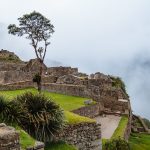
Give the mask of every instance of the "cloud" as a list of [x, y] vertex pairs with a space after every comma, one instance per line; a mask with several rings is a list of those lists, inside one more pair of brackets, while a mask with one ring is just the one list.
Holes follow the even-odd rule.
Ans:
[[12, 36], [7, 34], [7, 26], [12, 23], [17, 23], [17, 18], [34, 10], [41, 12], [44, 15], [51, 20], [55, 27], [55, 32], [51, 39], [51, 44], [48, 48], [46, 59], [47, 65], [69, 65], [75, 67], [79, 67], [79, 70], [85, 72], [90, 73], [99, 71], [107, 74], [111, 74], [120, 76], [125, 80], [131, 99], [134, 112], [141, 114], [150, 118], [150, 113], [147, 108], [150, 104], [148, 90], [149, 92], [149, 76], [149, 52], [147, 52], [150, 48], [150, 8], [149, 10], [150, 0], [128, 0], [124, 1], [116, 0], [97, 0], [93, 1], [89, 0], [44, 0], [28, 0], [24, 1], [16, 0], [11, 1], [9, 0], [1, 1], [0, 10], [0, 44], [1, 48], [13, 51], [24, 60], [27, 60], [35, 57], [33, 49], [29, 44], [31, 42], [26, 39]]

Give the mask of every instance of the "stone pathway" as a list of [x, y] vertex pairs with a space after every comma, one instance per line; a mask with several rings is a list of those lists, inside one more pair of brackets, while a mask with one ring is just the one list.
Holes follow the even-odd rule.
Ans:
[[106, 115], [105, 117], [101, 116], [99, 116], [95, 118], [97, 122], [97, 123], [101, 123], [101, 126], [102, 138], [106, 139], [110, 139], [113, 134], [115, 130], [118, 126], [119, 122], [121, 118], [120, 116], [110, 115]]

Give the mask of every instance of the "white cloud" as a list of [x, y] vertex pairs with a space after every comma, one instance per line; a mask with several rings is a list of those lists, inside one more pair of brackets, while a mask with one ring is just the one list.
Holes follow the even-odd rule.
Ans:
[[[55, 32], [51, 40], [51, 44], [48, 49], [47, 60], [54, 60], [61, 63], [78, 67], [82, 70], [88, 72], [100, 71], [105, 73], [121, 75], [126, 81], [128, 85], [131, 98], [134, 99], [133, 103], [133, 109], [140, 114], [139, 105], [143, 111], [145, 107], [145, 105], [139, 101], [143, 98], [146, 104], [150, 104], [148, 97], [137, 97], [135, 90], [141, 86], [142, 79], [138, 76], [139, 69], [136, 74], [133, 75], [138, 79], [131, 84], [132, 80], [128, 78], [128, 72], [133, 71], [131, 70], [126, 71], [133, 61], [135, 56], [139, 53], [142, 54], [146, 50], [150, 50], [150, 10], [149, 8], [150, 4], [150, 0], [128, 0], [124, 1], [116, 0], [48, 0], [12, 0], [14, 1], [6, 0], [1, 2], [0, 9], [0, 26], [0, 44], [1, 48], [8, 49], [16, 52], [21, 58], [26, 60], [34, 57], [35, 56], [31, 46], [29, 45], [29, 41], [25, 39], [11, 36], [7, 34], [7, 26], [11, 23], [17, 23], [17, 18], [21, 16], [25, 13], [28, 13], [34, 10], [39, 11], [52, 21], [55, 27]], [[150, 82], [145, 82], [143, 83], [147, 84]], [[133, 63], [136, 65], [137, 61]], [[138, 57], [140, 59], [144, 59], [142, 58]]]

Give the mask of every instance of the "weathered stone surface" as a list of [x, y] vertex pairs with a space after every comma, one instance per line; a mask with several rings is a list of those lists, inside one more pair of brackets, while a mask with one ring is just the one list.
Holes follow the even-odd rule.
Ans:
[[74, 145], [80, 150], [95, 150], [97, 149], [102, 150], [101, 145], [101, 125], [96, 123], [80, 123], [82, 124], [70, 125], [68, 126], [64, 129], [62, 133], [59, 133], [55, 139], [56, 141], [61, 140], [65, 141], [69, 144]]
[[77, 114], [83, 116], [91, 118], [95, 118], [95, 117], [99, 116], [104, 109], [103, 105], [101, 103], [97, 103], [97, 104], [90, 105], [85, 107], [82, 107], [78, 109], [72, 111], [72, 112]]
[[6, 126], [5, 124], [0, 124], [0, 150], [20, 150], [19, 138], [19, 134], [16, 132], [14, 128]]
[[48, 68], [47, 73], [48, 71], [48, 74], [59, 77], [62, 76], [71, 74], [75, 74], [78, 73], [78, 68], [65, 67], [59, 66], [61, 67], [54, 67]]

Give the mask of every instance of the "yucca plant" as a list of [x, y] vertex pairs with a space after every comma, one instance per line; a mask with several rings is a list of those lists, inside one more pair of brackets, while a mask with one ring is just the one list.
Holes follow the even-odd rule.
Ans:
[[15, 102], [23, 108], [25, 113], [24, 114], [24, 118], [22, 117], [20, 121], [20, 126], [25, 130], [32, 136], [38, 140], [46, 142], [47, 141], [51, 141], [53, 137], [53, 135], [63, 128], [65, 124], [64, 121], [64, 115], [62, 109], [50, 99], [45, 96], [41, 94], [37, 94], [35, 95], [31, 93], [28, 92], [16, 98]]
[[21, 118], [24, 118], [24, 114], [23, 110], [25, 109], [23, 109], [19, 106], [13, 101], [8, 101], [2, 96], [0, 96], [0, 118], [1, 122], [2, 122], [6, 123], [10, 125], [14, 124], [18, 124], [20, 122]]

